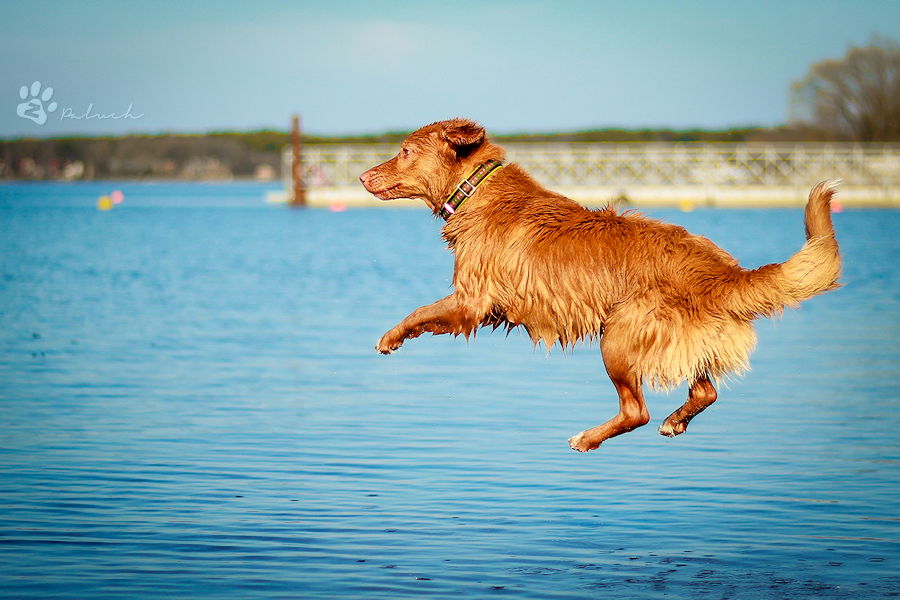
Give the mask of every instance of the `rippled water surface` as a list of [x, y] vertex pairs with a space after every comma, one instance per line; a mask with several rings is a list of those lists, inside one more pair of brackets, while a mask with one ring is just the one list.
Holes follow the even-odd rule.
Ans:
[[[423, 597], [608, 598], [884, 598], [900, 591], [900, 212], [849, 210], [834, 217], [846, 262], [843, 289], [812, 300], [777, 321], [758, 321], [759, 344], [750, 374], [720, 390], [720, 400], [676, 439], [661, 438], [655, 429], [687, 392], [647, 395], [653, 422], [584, 456], [568, 449], [567, 438], [614, 415], [618, 403], [595, 346], [547, 354], [520, 335], [483, 332], [473, 341], [423, 335], [387, 358], [372, 349], [379, 336], [415, 308], [448, 294], [453, 261], [439, 240], [439, 226], [425, 210], [296, 211], [265, 205], [260, 185], [86, 184], [9, 184], [0, 186], [0, 596], [28, 598], [418, 598]], [[785, 260], [803, 241], [802, 210], [652, 212], [711, 238], [751, 267]], [[126, 202], [107, 213], [95, 209], [96, 198], [118, 186]]]

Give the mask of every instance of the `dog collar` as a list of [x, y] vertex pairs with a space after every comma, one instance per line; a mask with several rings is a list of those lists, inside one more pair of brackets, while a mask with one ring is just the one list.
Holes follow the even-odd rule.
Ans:
[[439, 213], [444, 220], [448, 220], [456, 211], [459, 206], [476, 191], [478, 185], [487, 179], [502, 163], [492, 159], [482, 164], [471, 173], [469, 177], [460, 182], [444, 204]]

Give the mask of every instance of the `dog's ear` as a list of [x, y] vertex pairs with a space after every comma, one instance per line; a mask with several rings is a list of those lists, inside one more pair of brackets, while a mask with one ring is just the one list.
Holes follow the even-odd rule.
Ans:
[[442, 122], [441, 137], [452, 147], [458, 151], [462, 149], [468, 149], [474, 146], [480, 145], [484, 140], [485, 136], [485, 129], [473, 121], [465, 119], [457, 118]]

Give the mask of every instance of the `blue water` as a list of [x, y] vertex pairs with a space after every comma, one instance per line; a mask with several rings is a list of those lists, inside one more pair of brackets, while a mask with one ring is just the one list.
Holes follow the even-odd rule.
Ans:
[[[294, 211], [262, 202], [269, 185], [95, 184], [0, 184], [0, 596], [12, 598], [492, 598], [883, 598], [900, 593], [900, 211], [849, 210], [834, 217], [846, 263], [842, 289], [809, 301], [777, 322], [760, 320], [752, 373], [720, 390], [720, 399], [675, 440], [655, 433], [662, 419], [683, 402], [686, 391], [647, 395], [653, 422], [584, 456], [568, 449], [567, 438], [614, 415], [618, 404], [596, 348], [587, 345], [570, 352], [535, 350], [524, 335], [481, 332], [474, 341], [423, 335], [387, 358], [372, 349], [379, 336], [413, 309], [448, 294], [453, 261], [439, 240], [439, 226], [425, 210]], [[751, 267], [784, 260], [802, 245], [801, 210], [659, 210], [651, 213], [710, 237]], [[119, 187], [126, 201], [108, 213], [95, 209], [97, 197]]]

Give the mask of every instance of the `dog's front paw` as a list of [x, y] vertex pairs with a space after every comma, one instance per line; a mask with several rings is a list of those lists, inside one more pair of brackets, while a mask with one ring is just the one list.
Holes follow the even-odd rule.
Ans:
[[587, 434], [588, 432], [584, 431], [568, 440], [570, 447], [575, 450], [581, 452], [587, 452], [600, 446], [600, 442], [594, 442]]
[[391, 330], [383, 335], [376, 345], [376, 350], [380, 353], [386, 355], [392, 354], [396, 350], [402, 345], [403, 339], [395, 334], [394, 330]]

